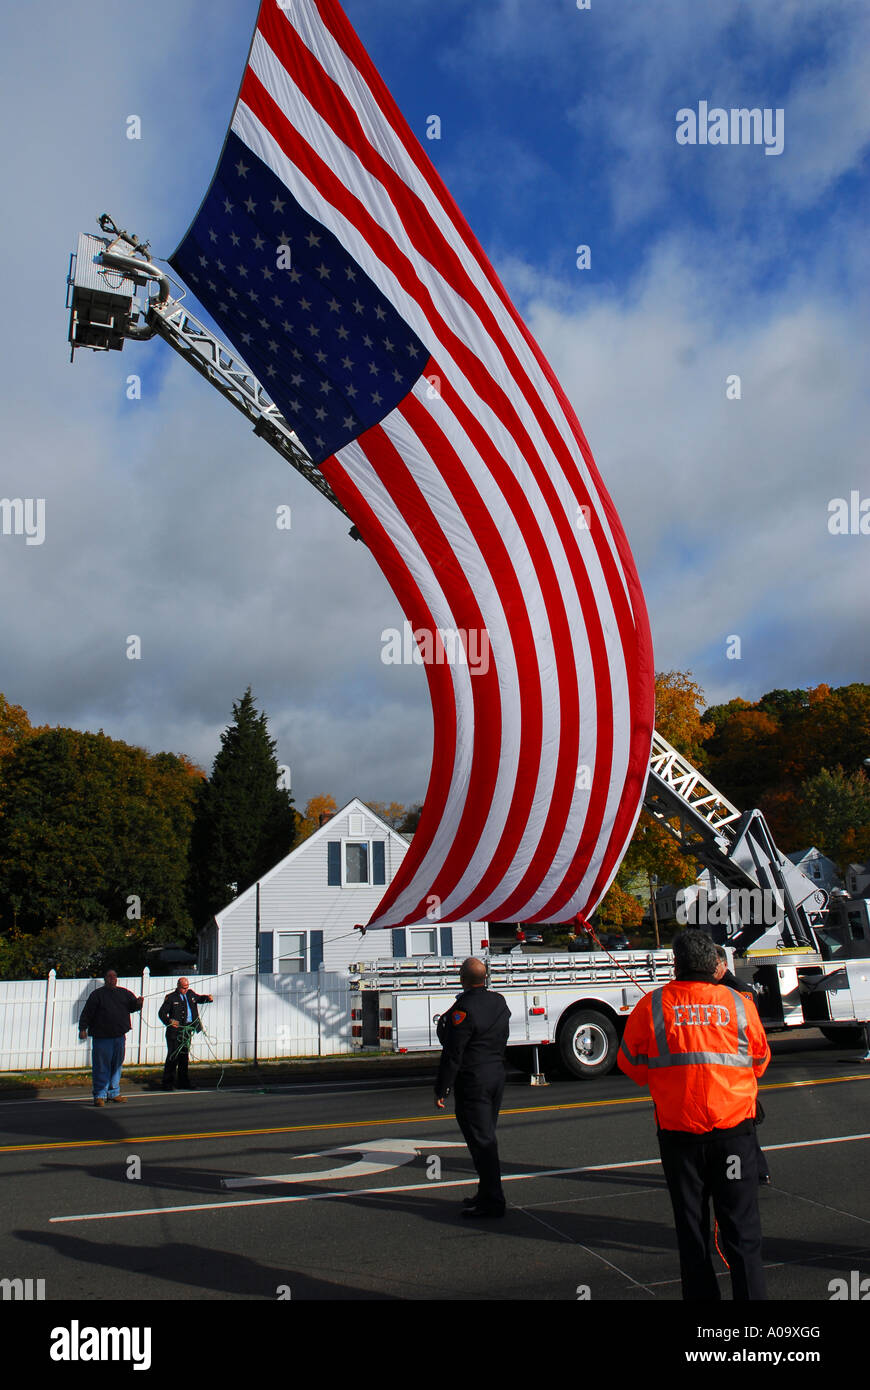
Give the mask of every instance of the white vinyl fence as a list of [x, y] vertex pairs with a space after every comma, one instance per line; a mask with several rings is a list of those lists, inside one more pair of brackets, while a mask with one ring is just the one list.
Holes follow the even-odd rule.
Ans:
[[[257, 1056], [260, 1061], [290, 1056], [334, 1055], [351, 1053], [350, 1024], [351, 993], [345, 976], [324, 971], [302, 974], [260, 974], [257, 981], [252, 970], [213, 976], [191, 976], [191, 988], [198, 994], [213, 994], [214, 1002], [198, 1008], [205, 1032], [192, 1040], [191, 1059], [198, 1062], [251, 1059], [254, 1054], [256, 993]], [[78, 1023], [87, 997], [103, 980], [57, 979], [53, 970], [46, 980], [0, 982], [0, 1071], [84, 1068], [90, 1066], [90, 1040], [79, 1042]], [[147, 967], [142, 976], [120, 978], [118, 984], [145, 999], [141, 1013], [132, 1014], [132, 1031], [127, 1034], [126, 1065], [162, 1064], [166, 1056], [165, 1029], [156, 1014], [166, 994], [176, 988], [175, 977], [150, 977]]]

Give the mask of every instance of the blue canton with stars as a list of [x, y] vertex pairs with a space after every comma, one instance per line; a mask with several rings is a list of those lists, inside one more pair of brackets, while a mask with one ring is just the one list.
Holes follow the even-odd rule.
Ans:
[[429, 355], [424, 345], [332, 233], [310, 216], [266, 165], [230, 131], [215, 178], [193, 224], [170, 263], [223, 331], [292, 427], [317, 465], [391, 413], [419, 379]]

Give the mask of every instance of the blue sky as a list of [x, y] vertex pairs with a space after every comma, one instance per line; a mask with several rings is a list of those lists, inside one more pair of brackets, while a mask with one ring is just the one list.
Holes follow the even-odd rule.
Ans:
[[[869, 679], [867, 598], [870, 536], [830, 536], [827, 503], [856, 489], [867, 498], [867, 151], [870, 138], [870, 9], [852, 0], [593, 2], [584, 12], [571, 0], [347, 0], [346, 11], [420, 138], [431, 114], [441, 117], [441, 140], [423, 141], [568, 391], [625, 525], [648, 597], [658, 669], [691, 669], [711, 702], [787, 686]], [[299, 803], [316, 793], [413, 801], [425, 792], [432, 734], [423, 672], [380, 663], [381, 632], [403, 618], [370, 556], [347, 539], [344, 521], [255, 438], [244, 422], [162, 344], [128, 345], [122, 354], [68, 356], [62, 287], [69, 251], [104, 209], [169, 257], [205, 193], [231, 114], [258, 6], [248, 0], [154, 0], [145, 39], [120, 0], [109, 0], [93, 27], [57, 0], [3, 15], [2, 99], [7, 145], [4, 368], [1, 496], [46, 498], [45, 545], [0, 535], [0, 583], [15, 599], [0, 619], [0, 689], [38, 721], [98, 729], [150, 748], [184, 751], [209, 768], [233, 702], [249, 683], [269, 715]], [[784, 152], [768, 157], [761, 146], [678, 146], [675, 112], [699, 103], [784, 110]], [[293, 505], [292, 533], [274, 531], [274, 507]], [[125, 637], [142, 635], [143, 661], [126, 661]], [[141, 375], [142, 400], [126, 401], [126, 376]], [[742, 399], [726, 400], [726, 377], [741, 375]], [[591, 246], [591, 270], [576, 269], [576, 246]], [[141, 116], [142, 140], [127, 141], [125, 121]], [[730, 636], [741, 636], [740, 660], [725, 656]]]

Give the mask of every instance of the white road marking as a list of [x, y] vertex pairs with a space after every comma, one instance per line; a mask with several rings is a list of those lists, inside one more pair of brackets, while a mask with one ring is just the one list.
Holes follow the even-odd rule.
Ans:
[[[269, 1198], [247, 1199], [237, 1201], [194, 1204], [154, 1208], [91, 1213], [50, 1218], [50, 1224], [168, 1214], [270, 1205], [279, 1205], [307, 1201], [389, 1194], [477, 1185], [477, 1178], [471, 1179], [426, 1182], [412, 1185], [392, 1185], [376, 1188], [355, 1189]], [[617, 1163], [550, 1169], [501, 1176], [503, 1183], [626, 1169], [660, 1164], [659, 1155], [655, 1157]], [[870, 1139], [870, 1133], [852, 1135], [766, 1146], [766, 1150], [813, 1147], [826, 1144], [857, 1141]], [[438, 1141], [418, 1141], [422, 1150], [438, 1146]]]
[[345, 1154], [362, 1154], [363, 1158], [352, 1164], [326, 1169], [286, 1173], [276, 1175], [221, 1179], [221, 1187], [230, 1189], [275, 1183], [292, 1184], [355, 1177], [370, 1176], [403, 1166], [415, 1160], [423, 1149], [446, 1148], [466, 1148], [462, 1141], [421, 1141], [402, 1139], [385, 1139], [348, 1145], [309, 1154], [297, 1155], [295, 1161]]

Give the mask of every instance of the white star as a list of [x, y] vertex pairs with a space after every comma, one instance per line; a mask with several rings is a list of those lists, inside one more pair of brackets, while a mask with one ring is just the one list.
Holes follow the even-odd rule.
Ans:
[[242, 278], [247, 278], [248, 274], [248, 271], [246, 267], [241, 264], [238, 268], [239, 273]]
[[369, 362], [369, 368], [370, 374], [379, 374], [379, 369], [378, 365], [374, 362]]
[[328, 303], [328, 306], [331, 312], [338, 312], [340, 308], [339, 302], [333, 297]]
[[208, 283], [208, 287], [212, 292], [216, 292], [217, 288], [216, 283], [210, 280]]
[[342, 341], [346, 340], [349, 336], [349, 332], [344, 325], [340, 325], [337, 331], [337, 335]]
[[289, 333], [293, 331], [293, 325], [289, 321], [285, 319], [282, 325], [284, 331]]
[[209, 229], [209, 233], [208, 233], [210, 240], [214, 243], [216, 243], [218, 239], [217, 234], [213, 229]]
[[342, 364], [346, 370], [351, 370], [354, 364], [352, 360], [347, 356], [342, 360]]
[[252, 239], [252, 243], [256, 250], [260, 251], [265, 244], [265, 242], [258, 232], [257, 236]]
[[319, 247], [320, 243], [320, 237], [316, 235], [311, 231], [306, 239], [310, 248]]
[[260, 318], [259, 323], [260, 327], [264, 329], [268, 329], [270, 325], [268, 320], [264, 318]]
[[288, 272], [291, 283], [296, 284], [301, 278], [300, 272], [294, 267]]
[[250, 197], [245, 201], [244, 205], [247, 210], [252, 216], [255, 211], [257, 205], [251, 197]]
[[300, 307], [304, 312], [308, 312], [311, 307], [311, 303], [307, 299], [303, 297], [299, 302]]
[[216, 260], [216, 265], [220, 272], [224, 273], [226, 268], [224, 263], [220, 260]]
[[328, 413], [323, 407], [319, 407], [315, 412], [315, 418], [320, 422], [327, 418]]
[[411, 358], [416, 359], [419, 354], [419, 352], [417, 348], [414, 344], [410, 344], [407, 349], [408, 354]]
[[191, 272], [188, 277], [193, 283], [198, 283], [199, 277], [195, 274]]
[[309, 335], [313, 337], [319, 337], [319, 329], [316, 325], [312, 323], [308, 328]]
[[289, 402], [291, 409], [295, 412], [300, 410], [301, 406], [298, 400], [293, 400]]
[[283, 300], [275, 294], [272, 299], [272, 303], [277, 307], [283, 307]]
[[251, 298], [252, 302], [258, 302], [258, 295], [253, 289], [248, 292], [250, 298]]
[[330, 277], [331, 273], [330, 269], [322, 262], [317, 269], [317, 272], [322, 280]]
[[294, 347], [292, 350], [292, 355], [295, 360], [300, 361], [303, 359], [303, 354], [298, 348]]
[[321, 448], [325, 447], [325, 442], [322, 437], [318, 435], [315, 438], [315, 442], [318, 447]]
[[315, 355], [316, 359], [321, 365], [327, 361], [327, 355], [322, 350], [318, 350], [318, 351]]
[[264, 279], [268, 281], [273, 278], [273, 274], [272, 270], [267, 267], [262, 267], [262, 275]]
[[346, 266], [345, 271], [346, 275], [349, 280], [355, 281], [356, 277], [356, 271], [350, 266]]
[[200, 256], [199, 260], [199, 264], [204, 268], [208, 266], [208, 259], [204, 256]]
[[268, 343], [269, 350], [273, 352], [277, 352], [278, 348], [277, 344], [274, 340], [270, 339]]
[[271, 378], [276, 375], [276, 369], [270, 364], [267, 368], [267, 375]]
[[282, 213], [286, 205], [285, 201], [283, 201], [276, 195], [271, 204], [272, 208], [275, 213]]
[[366, 334], [363, 339], [363, 343], [366, 348], [371, 348], [373, 345], [373, 341], [370, 336]]
[[379, 393], [373, 393], [371, 398], [373, 403], [377, 406], [381, 404], [383, 399]]
[[394, 351], [394, 345], [390, 339], [387, 338], [383, 340], [385, 348], [389, 351]]
[[327, 381], [323, 381], [320, 386], [320, 393], [327, 395], [331, 392], [332, 388], [331, 384]]
[[234, 209], [234, 205], [232, 203], [229, 198], [224, 200], [224, 210], [228, 213], [232, 213]]
[[235, 248], [240, 244], [240, 239], [239, 235], [234, 232], [230, 232], [230, 238], [232, 243]]
[[303, 380], [303, 376], [299, 373], [294, 373], [291, 378], [291, 384], [297, 387], [301, 384]]
[[386, 317], [386, 313], [382, 306], [378, 305], [375, 309], [376, 316], [379, 321], [383, 321]]
[[354, 428], [356, 422], [353, 416], [344, 417], [343, 425], [346, 430], [350, 430]]
[[352, 303], [356, 313], [362, 313], [364, 309], [363, 305], [358, 298]]
[[235, 167], [237, 173], [240, 178], [244, 178], [249, 170], [250, 166], [245, 166], [241, 160]]
[[403, 379], [402, 373], [398, 369], [394, 369], [393, 375], [394, 379], [397, 383], [401, 383]]
[[358, 393], [357, 389], [351, 384], [346, 388], [346, 392], [349, 397], [355, 398]]
[[228, 305], [223, 301], [218, 304], [219, 311], [224, 312], [224, 313], [228, 312]]
[[251, 344], [251, 335], [248, 333], [243, 333], [241, 337], [246, 346]]
[[237, 292], [232, 288], [228, 287], [227, 292], [230, 297], [234, 300], [238, 297]]

